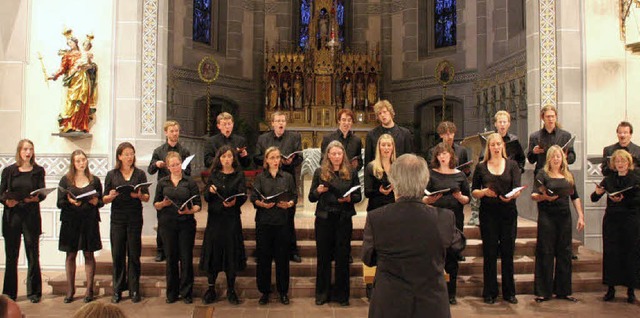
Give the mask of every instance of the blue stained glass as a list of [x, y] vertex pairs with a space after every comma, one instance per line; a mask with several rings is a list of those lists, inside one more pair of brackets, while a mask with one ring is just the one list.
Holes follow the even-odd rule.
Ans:
[[309, 25], [311, 18], [312, 0], [300, 0], [300, 23], [299, 46], [303, 49], [307, 47], [309, 39]]
[[456, 5], [456, 0], [436, 0], [434, 13], [435, 23], [435, 48], [439, 48], [451, 46], [456, 46], [456, 24], [457, 20]]
[[193, 19], [193, 29], [192, 38], [194, 42], [199, 42], [209, 44], [211, 44], [211, 0], [194, 0]]
[[338, 0], [337, 3], [336, 12], [338, 28], [339, 28], [338, 33], [338, 38], [340, 43], [344, 43], [345, 32], [344, 13], [345, 11], [344, 0]]

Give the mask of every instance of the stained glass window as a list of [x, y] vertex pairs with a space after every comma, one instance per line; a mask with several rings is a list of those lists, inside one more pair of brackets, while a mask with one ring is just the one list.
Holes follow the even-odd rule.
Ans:
[[[299, 14], [300, 14], [299, 23], [299, 33], [297, 41], [300, 48], [305, 49], [308, 47], [310, 38], [309, 31], [309, 25], [311, 21], [313, 10], [313, 0], [299, 0], [300, 7]], [[326, 8], [325, 12], [330, 16], [330, 19], [336, 19], [338, 28], [335, 32], [336, 39], [343, 45], [345, 41], [346, 29], [346, 20], [348, 20], [345, 5], [346, 0], [337, 0], [333, 3], [335, 7], [331, 8]]]
[[303, 49], [307, 47], [309, 40], [309, 24], [311, 19], [312, 9], [312, 4], [313, 0], [300, 0], [300, 29], [299, 42], [298, 40], [299, 46]]
[[211, 17], [212, 13], [211, 8], [211, 4], [212, 0], [194, 0], [193, 19], [193, 41], [207, 44], [211, 44]]
[[336, 34], [337, 38], [338, 38], [339, 42], [343, 44], [345, 39], [345, 3], [344, 5], [345, 0], [339, 0], [337, 1], [336, 2], [336, 18], [339, 30], [338, 29], [338, 34]]
[[435, 11], [434, 9], [435, 17], [435, 48], [439, 48], [451, 46], [456, 46], [456, 24], [457, 20], [456, 7], [456, 0], [435, 0]]

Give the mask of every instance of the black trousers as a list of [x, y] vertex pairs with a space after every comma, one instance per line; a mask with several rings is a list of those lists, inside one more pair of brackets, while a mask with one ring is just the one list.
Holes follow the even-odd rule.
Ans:
[[572, 264], [571, 261], [572, 252], [571, 247], [572, 235], [570, 210], [562, 211], [548, 211], [540, 210], [538, 218], [534, 286], [534, 295], [544, 297], [550, 297], [554, 294], [561, 296], [567, 296], [572, 294], [571, 283]]
[[[457, 285], [457, 279], [459, 267], [458, 258], [461, 252], [455, 252], [449, 249], [448, 249], [446, 253], [445, 264], [445, 270], [449, 275], [449, 280], [447, 283], [448, 294], [450, 298], [456, 295]], [[464, 216], [463, 212], [457, 213], [459, 212], [455, 211], [455, 224], [457, 229], [463, 232], [464, 222]]]
[[[159, 225], [158, 223], [158, 229], [156, 232], [156, 241], [157, 253], [160, 254], [164, 254], [164, 246], [162, 238], [162, 235], [160, 234]], [[159, 220], [159, 213], [161, 212], [157, 212], [157, 216]]]
[[276, 274], [276, 286], [277, 290], [280, 294], [284, 294], [288, 293], [290, 272], [289, 261], [290, 232], [287, 224], [279, 225], [271, 225], [256, 223], [256, 246], [257, 264], [256, 277], [258, 289], [262, 294], [271, 292], [271, 267], [272, 261], [275, 260]]
[[141, 248], [141, 238], [142, 222], [132, 222], [124, 223], [112, 221], [110, 232], [111, 248], [113, 267], [113, 288], [115, 293], [119, 293], [127, 289], [132, 293], [139, 292], [139, 282], [141, 270], [140, 264]]
[[606, 211], [603, 220], [603, 284], [610, 286], [616, 286], [621, 285], [630, 288], [640, 288], [640, 217], [639, 212], [632, 210], [621, 210], [617, 211]]
[[296, 207], [295, 204], [292, 208], [288, 209], [288, 224], [290, 243], [290, 255], [296, 255], [299, 253], [298, 251], [296, 234], [295, 227], [295, 219]]
[[22, 217], [21, 210], [17, 213], [11, 213], [8, 218], [3, 218], [3, 222], [9, 222], [4, 227], [4, 236], [6, 260], [3, 289], [3, 293], [15, 300], [17, 296], [18, 282], [17, 266], [22, 234], [25, 244], [25, 250], [28, 264], [27, 279], [26, 283], [27, 287], [27, 296], [42, 296], [42, 285], [41, 270], [39, 260], [39, 246], [40, 224], [33, 224]]
[[182, 297], [192, 297], [192, 292], [194, 280], [193, 253], [196, 229], [196, 224], [195, 220], [186, 220], [167, 226], [160, 226], [160, 233], [165, 244], [166, 264], [166, 277], [167, 289], [166, 294], [167, 298], [177, 298], [179, 294]]
[[334, 213], [330, 213], [327, 219], [316, 217], [315, 222], [315, 232], [317, 255], [317, 262], [316, 285], [315, 295], [316, 299], [326, 301], [330, 299], [331, 288], [332, 256], [335, 258], [335, 284], [334, 288], [336, 301], [341, 302], [349, 300], [350, 289], [349, 256], [351, 252], [351, 248], [350, 244], [353, 226], [351, 217], [342, 217], [338, 214]]
[[498, 246], [500, 252], [502, 275], [502, 292], [503, 298], [507, 298], [511, 296], [515, 296], [514, 267], [513, 260], [517, 227], [517, 209], [500, 205], [492, 205], [484, 207], [481, 204], [479, 212], [481, 237], [483, 245], [483, 297], [498, 297], [497, 269], [497, 260]]

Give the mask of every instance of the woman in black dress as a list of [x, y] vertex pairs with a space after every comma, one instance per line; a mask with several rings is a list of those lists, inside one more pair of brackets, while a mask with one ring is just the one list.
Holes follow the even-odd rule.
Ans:
[[196, 229], [196, 222], [193, 214], [199, 212], [201, 207], [200, 193], [196, 182], [190, 177], [183, 174], [182, 167], [182, 160], [180, 154], [176, 152], [169, 152], [165, 158], [165, 162], [170, 172], [170, 175], [158, 180], [154, 200], [154, 207], [159, 213], [158, 229], [163, 240], [166, 257], [166, 303], [174, 303], [181, 296], [185, 304], [193, 303], [192, 294], [194, 280], [193, 263], [193, 252]]
[[310, 202], [318, 202], [316, 206], [315, 233], [317, 256], [316, 292], [315, 290], [316, 305], [322, 305], [330, 300], [331, 282], [331, 265], [332, 255], [335, 260], [335, 284], [334, 289], [336, 300], [342, 306], [348, 306], [350, 289], [349, 260], [351, 249], [350, 245], [353, 225], [352, 216], [356, 214], [354, 204], [361, 200], [362, 194], [359, 188], [345, 196], [349, 190], [360, 184], [356, 169], [352, 169], [343, 146], [339, 141], [331, 141], [328, 146], [320, 167], [315, 171], [310, 188], [309, 197]]
[[289, 261], [290, 231], [288, 225], [288, 209], [292, 208], [297, 203], [297, 190], [295, 181], [292, 175], [279, 169], [282, 160], [280, 150], [276, 147], [270, 147], [265, 150], [263, 166], [265, 170], [256, 176], [253, 186], [251, 201], [256, 209], [256, 252], [257, 260], [256, 279], [259, 291], [263, 294], [259, 300], [259, 305], [266, 305], [269, 301], [269, 295], [271, 291], [271, 275], [272, 261], [275, 260], [276, 278], [276, 287], [279, 294], [279, 299], [282, 304], [287, 305], [291, 302], [288, 297], [289, 283]]
[[571, 278], [572, 237], [570, 201], [572, 202], [578, 216], [576, 229], [581, 232], [585, 225], [581, 201], [576, 190], [574, 177], [568, 169], [568, 165], [565, 154], [560, 146], [554, 145], [548, 149], [544, 168], [539, 171], [534, 182], [538, 185], [531, 194], [531, 198], [538, 203], [538, 218], [534, 284], [535, 302], [549, 301], [554, 293], [558, 299], [564, 299], [576, 302], [576, 298], [572, 297]]
[[230, 303], [236, 305], [240, 303], [235, 290], [235, 281], [237, 273], [246, 267], [246, 261], [240, 216], [241, 212], [241, 207], [247, 200], [247, 195], [232, 196], [245, 193], [246, 189], [244, 173], [240, 167], [235, 148], [225, 145], [218, 150], [212, 164], [211, 171], [204, 197], [208, 204], [208, 214], [200, 261], [200, 269], [207, 273], [209, 287], [203, 298], [204, 304], [209, 304], [215, 301], [216, 297], [215, 283], [219, 272], [224, 271], [227, 282], [227, 298]]
[[[466, 174], [456, 168], [457, 160], [454, 150], [445, 143], [440, 143], [434, 147], [432, 161], [429, 165], [434, 168], [432, 169], [426, 191], [433, 192], [446, 189], [451, 189], [445, 192], [427, 196], [423, 199], [425, 203], [436, 207], [446, 208], [454, 212], [455, 218], [456, 226], [459, 231], [463, 231], [464, 223], [464, 206], [470, 202], [470, 192]], [[449, 302], [452, 306], [457, 303], [456, 297], [457, 277], [459, 266], [460, 252], [447, 251], [445, 262], [445, 269], [449, 276], [449, 280], [447, 284], [449, 298]]]
[[376, 148], [375, 155], [375, 159], [366, 166], [364, 174], [365, 192], [365, 196], [369, 199], [367, 205], [367, 212], [388, 204], [395, 202], [393, 187], [387, 178], [391, 165], [396, 158], [395, 147], [395, 143], [393, 137], [388, 134], [384, 134], [379, 137]]
[[516, 200], [522, 192], [518, 191], [508, 198], [504, 196], [520, 185], [521, 172], [516, 161], [507, 159], [504, 143], [501, 136], [496, 132], [487, 137], [484, 160], [478, 164], [473, 174], [472, 191], [472, 196], [480, 200], [479, 212], [481, 237], [483, 245], [483, 294], [484, 302], [488, 304], [494, 304], [498, 295], [497, 270], [497, 253], [499, 248], [501, 261], [502, 275], [502, 291], [503, 299], [512, 304], [517, 304], [514, 277], [514, 265], [513, 261], [517, 223], [517, 213]]
[[[42, 286], [41, 271], [39, 261], [39, 237], [41, 233], [41, 218], [39, 202], [45, 199], [45, 194], [30, 196], [31, 191], [45, 187], [45, 169], [35, 163], [34, 145], [29, 139], [19, 140], [16, 151], [16, 162], [3, 170], [0, 185], [0, 192], [3, 196], [2, 202], [4, 205], [2, 234], [5, 240], [5, 251], [6, 259], [3, 292], [15, 301], [17, 296], [18, 284], [17, 266], [20, 247], [20, 236], [24, 237], [26, 255], [28, 264], [27, 279], [27, 296], [32, 303], [39, 303], [42, 293]], [[3, 194], [7, 193], [17, 194], [12, 198]]]
[[[84, 302], [91, 302], [94, 298], [94, 278], [96, 266], [94, 252], [102, 249], [101, 237], [99, 230], [100, 215], [99, 210], [104, 204], [102, 200], [102, 185], [98, 177], [94, 176], [90, 173], [87, 156], [82, 150], [75, 150], [71, 155], [69, 172], [60, 180], [58, 194], [57, 207], [61, 209], [60, 219], [61, 223], [59, 243], [59, 250], [66, 253], [65, 267], [68, 287], [64, 303], [72, 303], [75, 292], [75, 284], [76, 258], [78, 250], [82, 250], [85, 261], [85, 269], [87, 284]], [[83, 198], [77, 200], [72, 197], [94, 192], [94, 193]]]
[[135, 150], [132, 144], [128, 142], [123, 142], [116, 148], [116, 168], [108, 172], [105, 181], [105, 195], [102, 200], [106, 204], [112, 203], [111, 208], [111, 219], [110, 236], [113, 267], [113, 290], [112, 303], [118, 303], [121, 299], [122, 291], [128, 289], [132, 302], [137, 303], [142, 299], [139, 291], [141, 244], [141, 234], [143, 222], [142, 209], [142, 202], [148, 202], [150, 197], [147, 186], [140, 186], [134, 192], [134, 186], [148, 182], [144, 171], [135, 167]]
[[640, 228], [640, 177], [634, 167], [631, 155], [627, 151], [619, 149], [612, 154], [609, 165], [615, 173], [608, 175], [604, 179], [591, 195], [592, 202], [596, 202], [606, 193], [612, 193], [626, 189], [628, 189], [616, 195], [607, 195], [607, 205], [604, 216], [602, 233], [603, 243], [603, 283], [608, 286], [608, 290], [604, 297], [604, 301], [612, 301], [615, 297], [615, 286], [621, 285], [628, 287], [627, 294], [629, 303], [634, 303], [636, 299], [634, 288], [640, 288], [639, 278], [640, 274], [639, 236]]

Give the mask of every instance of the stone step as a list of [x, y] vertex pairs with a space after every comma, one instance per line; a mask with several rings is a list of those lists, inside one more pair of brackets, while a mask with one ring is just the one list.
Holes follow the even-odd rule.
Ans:
[[[301, 263], [290, 262], [290, 275], [293, 277], [315, 277], [316, 273], [317, 259], [314, 257], [303, 257]], [[577, 260], [573, 261], [573, 272], [590, 271], [597, 271], [601, 269], [601, 256], [595, 253], [582, 253]], [[143, 276], [161, 276], [165, 275], [166, 262], [155, 262], [152, 256], [146, 256], [141, 258], [141, 270]], [[468, 256], [464, 262], [460, 262], [460, 267], [459, 271], [460, 275], [482, 275], [483, 258], [478, 256]], [[531, 256], [516, 256], [514, 259], [514, 270], [516, 274], [533, 273], [535, 266], [535, 259]], [[96, 258], [96, 274], [103, 275], [110, 275], [112, 272], [112, 263], [110, 253], [106, 251]], [[249, 257], [246, 269], [238, 274], [239, 276], [248, 277], [254, 277], [256, 272], [256, 261], [254, 257]], [[362, 263], [358, 258], [354, 258], [354, 263], [350, 265], [350, 274], [352, 277], [359, 276], [363, 276]], [[199, 258], [195, 257], [193, 261], [196, 276], [206, 276], [206, 273], [198, 269], [199, 262]], [[500, 271], [500, 261], [498, 261], [498, 271]], [[273, 265], [273, 271], [275, 271], [275, 265]]]
[[[520, 238], [516, 240], [515, 255], [535, 256], [536, 241], [536, 238]], [[463, 256], [482, 256], [482, 241], [478, 239], [468, 239], [466, 248], [463, 252]], [[303, 240], [305, 241], [298, 241], [299, 253], [301, 257], [316, 257], [316, 250], [315, 241]], [[156, 244], [155, 237], [142, 237], [142, 256], [156, 256]], [[359, 258], [362, 251], [362, 240], [353, 240], [351, 243], [351, 255], [355, 258]], [[245, 251], [248, 256], [253, 256], [255, 252], [256, 244], [255, 240], [245, 240]], [[196, 240], [194, 248], [194, 256], [200, 256], [202, 247], [203, 240]], [[578, 252], [578, 248], [582, 243], [578, 240], [572, 240], [572, 249], [574, 254]]]

